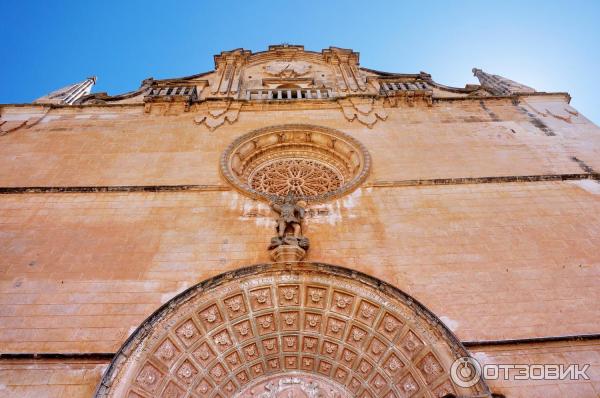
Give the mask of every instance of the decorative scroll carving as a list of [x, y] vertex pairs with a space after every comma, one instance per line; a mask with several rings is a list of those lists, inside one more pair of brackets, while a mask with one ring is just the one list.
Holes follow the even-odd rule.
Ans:
[[388, 115], [383, 106], [383, 99], [377, 99], [370, 97], [349, 97], [338, 99], [338, 102], [344, 115], [348, 121], [356, 120], [370, 128], [372, 128], [378, 120], [387, 120]]
[[226, 120], [230, 125], [237, 121], [242, 104], [238, 101], [226, 100], [218, 100], [216, 101], [206, 101], [201, 104], [202, 108], [194, 119], [194, 122], [199, 125], [205, 124], [211, 132], [212, 131], [224, 124]]
[[[460, 388], [450, 382], [449, 371], [454, 360], [469, 354], [435, 316], [408, 296], [381, 281], [347, 270], [323, 264], [298, 263], [293, 270], [283, 264], [259, 265], [204, 282], [182, 294], [146, 321], [120, 351], [105, 374], [95, 398], [205, 397], [210, 398], [289, 397], [440, 397], [445, 395], [491, 397], [485, 382], [481, 381], [469, 388]], [[208, 324], [204, 315], [212, 316], [212, 307], [221, 317]], [[238, 310], [235, 315], [227, 311], [235, 296]]]

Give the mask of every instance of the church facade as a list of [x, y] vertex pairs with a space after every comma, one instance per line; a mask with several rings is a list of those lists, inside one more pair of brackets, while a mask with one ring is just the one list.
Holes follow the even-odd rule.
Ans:
[[569, 93], [540, 91], [504, 77], [473, 68], [478, 83], [459, 88], [442, 85], [425, 72], [414, 74], [384, 72], [360, 66], [358, 52], [332, 47], [315, 53], [296, 45], [275, 45], [259, 53], [238, 49], [215, 55], [215, 70], [183, 78], [143, 80], [138, 90], [116, 96], [92, 92], [95, 76], [52, 93], [28, 104], [0, 104], [0, 397], [172, 397], [598, 397], [600, 386], [600, 129], [571, 106]]

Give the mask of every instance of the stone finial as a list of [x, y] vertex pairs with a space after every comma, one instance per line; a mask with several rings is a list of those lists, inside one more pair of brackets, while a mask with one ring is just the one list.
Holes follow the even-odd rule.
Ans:
[[487, 73], [482, 70], [477, 68], [472, 69], [473, 74], [477, 77], [480, 82], [481, 86], [489, 91], [494, 95], [511, 95], [521, 93], [532, 93], [537, 90], [499, 75], [495, 75]]
[[57, 90], [35, 100], [34, 103], [49, 104], [55, 104], [72, 105], [75, 101], [84, 96], [90, 94], [92, 88], [96, 82], [96, 78], [95, 76], [89, 77], [84, 81], [67, 86]]

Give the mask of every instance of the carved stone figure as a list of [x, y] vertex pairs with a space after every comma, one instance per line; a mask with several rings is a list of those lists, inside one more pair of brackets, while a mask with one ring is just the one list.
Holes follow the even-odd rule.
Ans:
[[305, 216], [304, 202], [300, 200], [292, 193], [288, 192], [283, 201], [279, 200], [275, 200], [270, 203], [271, 208], [279, 215], [276, 226], [277, 236], [272, 238], [269, 246], [269, 250], [274, 250], [273, 257], [277, 262], [280, 258], [281, 251], [288, 253], [294, 253], [294, 256], [283, 256], [287, 259], [302, 258], [309, 247], [309, 240], [302, 235], [302, 221]]
[[305, 215], [305, 209], [301, 206], [298, 205], [298, 201], [292, 193], [289, 193], [285, 196], [283, 204], [275, 202], [270, 203], [272, 209], [277, 212], [280, 216], [278, 219], [277, 229], [278, 237], [283, 239], [290, 227], [292, 228], [294, 237], [300, 237], [302, 232], [301, 227], [301, 221]]

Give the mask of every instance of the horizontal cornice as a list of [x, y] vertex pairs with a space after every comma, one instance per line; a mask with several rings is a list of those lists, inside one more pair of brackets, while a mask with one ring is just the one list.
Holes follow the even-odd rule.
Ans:
[[[479, 348], [484, 349], [487, 347], [491, 348], [501, 346], [513, 346], [536, 345], [550, 343], [561, 343], [596, 342], [600, 341], [600, 332], [593, 334], [586, 334], [536, 337], [531, 338], [492, 340], [477, 340], [461, 341], [463, 346], [472, 351]], [[53, 352], [20, 352], [16, 353], [0, 353], [0, 361], [29, 361], [42, 360], [46, 361], [50, 360], [67, 361], [106, 362], [110, 362], [116, 354], [115, 352], [93, 352], [75, 353]]]
[[[275, 105], [304, 104], [321, 104], [330, 102], [334, 103], [340, 99], [352, 97], [387, 98], [386, 96], [378, 94], [356, 94], [325, 99], [313, 100], [254, 100], [222, 98], [208, 98], [192, 103], [199, 104], [206, 102], [228, 100], [235, 102], [241, 102], [245, 104], [264, 104], [266, 103]], [[463, 96], [449, 97], [432, 97], [434, 103], [461, 101], [472, 101], [505, 100], [518, 101], [522, 98], [533, 97], [564, 97], [570, 103], [571, 97], [568, 92], [535, 92], [533, 93], [523, 93], [507, 96], [479, 96], [467, 97]], [[105, 108], [131, 108], [142, 107], [146, 104], [141, 103], [116, 103], [94, 104], [76, 104], [72, 105], [60, 104], [11, 103], [0, 104], [0, 109], [10, 107], [29, 107], [43, 109], [82, 109]]]
[[[444, 185], [482, 184], [497, 183], [522, 183], [579, 180], [592, 179], [600, 182], [600, 173], [593, 172], [592, 173], [562, 174], [526, 175], [480, 177], [464, 177], [383, 181], [379, 180], [368, 182], [360, 186], [364, 188], [386, 188]], [[10, 187], [0, 187], [0, 194], [34, 194], [79, 193], [151, 192], [200, 192], [229, 191], [234, 189], [225, 185], [190, 185], [133, 185], [111, 186], [32, 186]]]

